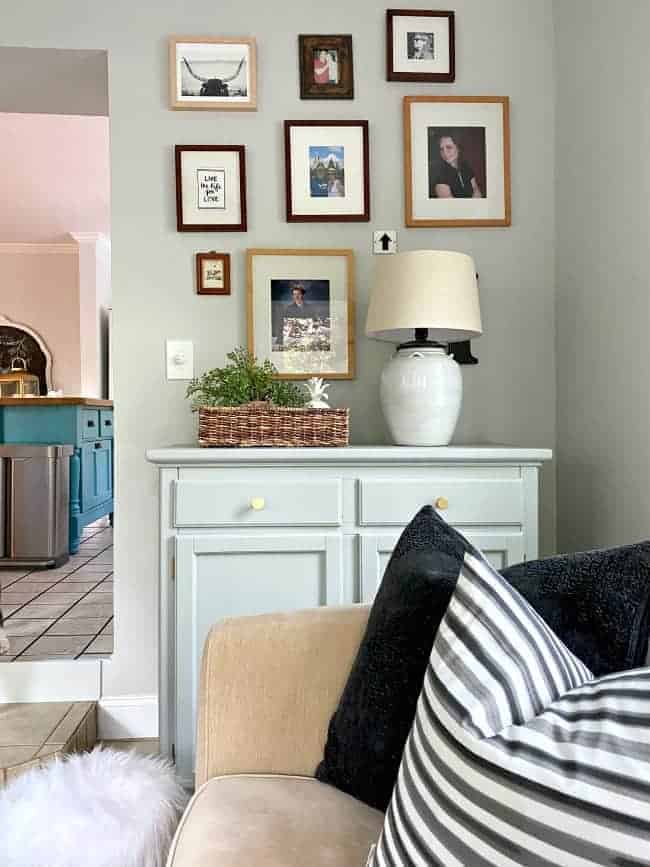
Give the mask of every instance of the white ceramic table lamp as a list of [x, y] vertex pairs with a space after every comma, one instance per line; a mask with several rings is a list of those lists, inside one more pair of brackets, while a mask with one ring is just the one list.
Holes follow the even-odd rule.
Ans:
[[381, 375], [380, 395], [383, 412], [394, 442], [401, 445], [447, 445], [452, 437], [459, 417], [462, 399], [462, 378], [460, 367], [446, 349], [446, 344], [478, 337], [482, 332], [477, 283], [474, 261], [469, 255], [450, 251], [419, 250], [383, 257], [378, 261], [371, 293], [365, 333], [370, 337], [399, 344], [396, 352], [388, 361]]

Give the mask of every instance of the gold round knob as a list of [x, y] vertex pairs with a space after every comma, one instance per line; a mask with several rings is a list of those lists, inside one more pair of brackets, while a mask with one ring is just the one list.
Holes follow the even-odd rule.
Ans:
[[261, 497], [255, 497], [250, 500], [250, 506], [252, 510], [259, 511], [265, 509], [265, 499]]
[[449, 507], [449, 502], [447, 498], [441, 496], [435, 500], [434, 507], [439, 510], [445, 510]]

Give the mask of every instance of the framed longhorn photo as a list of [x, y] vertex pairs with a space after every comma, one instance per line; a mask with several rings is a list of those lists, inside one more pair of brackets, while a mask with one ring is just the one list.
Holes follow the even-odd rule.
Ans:
[[171, 37], [169, 44], [170, 86], [170, 105], [171, 109], [256, 110], [256, 44], [254, 38]]

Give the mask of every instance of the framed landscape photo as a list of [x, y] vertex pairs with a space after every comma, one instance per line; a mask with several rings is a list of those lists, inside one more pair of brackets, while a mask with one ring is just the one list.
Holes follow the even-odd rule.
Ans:
[[288, 120], [284, 122], [285, 137], [286, 205], [288, 222], [325, 222], [370, 221], [368, 121], [351, 120], [318, 121], [314, 120]]
[[176, 145], [175, 150], [177, 226], [178, 232], [191, 231], [247, 231], [246, 200], [245, 147], [238, 145]]
[[256, 110], [256, 46], [254, 38], [184, 37], [171, 37], [169, 43], [170, 89], [170, 105], [171, 109]]
[[230, 255], [225, 253], [219, 253], [212, 251], [208, 253], [196, 253], [196, 267], [197, 295], [230, 295], [231, 291], [230, 280]]
[[306, 379], [316, 376], [332, 379], [352, 379], [354, 375], [354, 290], [353, 251], [345, 249], [249, 249], [247, 253], [247, 310], [249, 350], [259, 359], [269, 359], [276, 367], [281, 379]]
[[352, 99], [354, 95], [352, 42], [352, 35], [299, 35], [300, 84], [300, 95], [302, 99]]
[[386, 22], [387, 81], [415, 81], [446, 83], [455, 81], [455, 26], [454, 11], [428, 11], [404, 9], [388, 9]]
[[478, 96], [406, 96], [404, 100], [404, 120], [405, 218], [407, 227], [507, 226], [511, 224], [509, 112], [509, 97]]

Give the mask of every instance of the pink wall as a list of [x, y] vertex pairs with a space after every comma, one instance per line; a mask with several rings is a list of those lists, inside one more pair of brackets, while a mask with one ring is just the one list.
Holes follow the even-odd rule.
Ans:
[[98, 232], [110, 235], [110, 187], [109, 120], [104, 117], [0, 113], [0, 241], [43, 242], [59, 240], [69, 232]]

